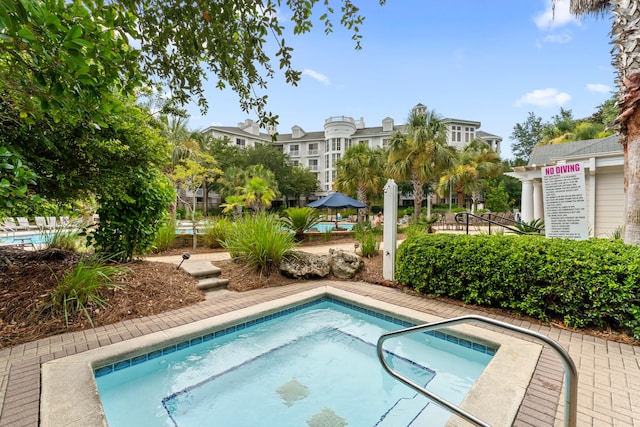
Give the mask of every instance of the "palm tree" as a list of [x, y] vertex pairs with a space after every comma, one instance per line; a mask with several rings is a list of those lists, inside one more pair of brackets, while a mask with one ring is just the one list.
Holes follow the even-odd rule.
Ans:
[[[625, 227], [624, 242], [630, 244], [640, 244], [640, 175], [638, 171], [640, 167], [640, 90], [640, 45], [637, 41], [639, 33], [637, 23], [640, 16], [640, 10], [636, 1], [610, 0], [570, 0], [571, 13], [578, 16], [590, 14], [601, 15], [610, 10], [613, 15], [611, 35], [615, 53], [613, 63], [618, 71], [617, 83], [619, 88], [620, 96], [618, 102], [620, 113], [616, 120], [616, 126], [620, 134], [624, 153], [625, 213]], [[557, 0], [553, 0], [554, 6]]]
[[372, 150], [367, 144], [361, 143], [352, 146], [346, 150], [344, 156], [337, 163], [337, 175], [335, 183], [337, 190], [349, 194], [355, 193], [358, 201], [367, 204], [368, 208], [358, 209], [358, 223], [364, 224], [364, 218], [368, 213], [370, 196], [376, 196], [381, 194], [384, 183], [383, 184], [384, 158], [382, 149]]
[[426, 109], [414, 108], [409, 116], [407, 125], [404, 133], [397, 132], [393, 135], [388, 153], [388, 174], [393, 178], [399, 181], [411, 181], [413, 190], [414, 208], [414, 220], [418, 220], [424, 198], [423, 185], [431, 181], [439, 179], [441, 174], [452, 167], [455, 156], [453, 148], [447, 145], [446, 129], [434, 111]]
[[498, 154], [490, 148], [490, 146], [483, 141], [476, 139], [470, 143], [459, 153], [455, 163], [457, 164], [441, 177], [437, 192], [442, 197], [449, 191], [450, 185], [456, 191], [458, 200], [458, 206], [463, 207], [464, 195], [471, 195], [473, 206], [478, 201], [480, 194], [484, 189], [488, 179], [500, 176], [503, 172], [503, 167]]
[[262, 165], [251, 165], [247, 170], [248, 179], [245, 184], [243, 192], [243, 197], [247, 206], [252, 208], [257, 212], [261, 212], [270, 207], [272, 201], [279, 196], [278, 188], [275, 176], [273, 172]]

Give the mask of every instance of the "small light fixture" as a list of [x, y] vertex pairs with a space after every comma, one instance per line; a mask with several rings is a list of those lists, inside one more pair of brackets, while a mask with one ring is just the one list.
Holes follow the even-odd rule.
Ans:
[[355, 242], [354, 245], [354, 253], [358, 251], [357, 250], [359, 247], [360, 246], [358, 242]]
[[187, 252], [186, 252], [182, 254], [182, 259], [179, 264], [178, 263], [177, 269], [179, 269], [182, 263], [186, 260], [190, 258], [190, 254]]

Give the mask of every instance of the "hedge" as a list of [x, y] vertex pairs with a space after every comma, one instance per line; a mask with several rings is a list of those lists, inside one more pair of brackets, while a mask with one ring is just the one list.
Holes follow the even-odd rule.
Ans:
[[433, 234], [415, 236], [404, 241], [397, 250], [396, 281], [423, 294], [452, 297], [469, 304], [503, 308], [545, 321], [553, 319], [563, 321], [566, 326], [579, 328], [588, 327], [609, 328], [627, 333], [640, 340], [640, 247], [627, 245], [620, 240], [589, 239], [583, 242], [534, 236]]

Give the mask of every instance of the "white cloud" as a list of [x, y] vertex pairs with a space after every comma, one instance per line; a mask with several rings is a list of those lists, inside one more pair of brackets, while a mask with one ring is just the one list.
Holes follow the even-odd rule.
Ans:
[[526, 104], [529, 104], [541, 107], [556, 106], [560, 106], [564, 105], [570, 101], [571, 97], [568, 93], [560, 92], [554, 88], [547, 88], [545, 89], [538, 89], [526, 94], [516, 101], [515, 105], [519, 107]]
[[570, 13], [570, 0], [555, 0], [555, 11], [552, 7], [552, 0], [547, 0], [547, 6], [545, 11], [533, 18], [536, 25], [540, 30], [548, 30], [554, 28], [563, 26], [569, 23], [578, 23]]
[[586, 85], [587, 89], [592, 92], [603, 93], [607, 93], [611, 92], [612, 89], [608, 86], [604, 84], [592, 83], [590, 83]]
[[549, 43], [565, 44], [572, 40], [572, 36], [570, 32], [563, 32], [565, 33], [557, 34], [550, 34], [546, 36], [545, 35], [544, 42]]
[[325, 85], [330, 85], [330, 82], [328, 77], [322, 74], [310, 69], [304, 69], [302, 72], [303, 75], [306, 75], [316, 80], [317, 80]]

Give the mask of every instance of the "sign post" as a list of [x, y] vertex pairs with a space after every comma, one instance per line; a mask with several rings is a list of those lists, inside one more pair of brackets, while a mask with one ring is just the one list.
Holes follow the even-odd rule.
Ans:
[[585, 240], [589, 238], [584, 169], [580, 162], [570, 164], [562, 164], [543, 168], [542, 174], [545, 230], [545, 235], [550, 238], [555, 237], [577, 240]]

